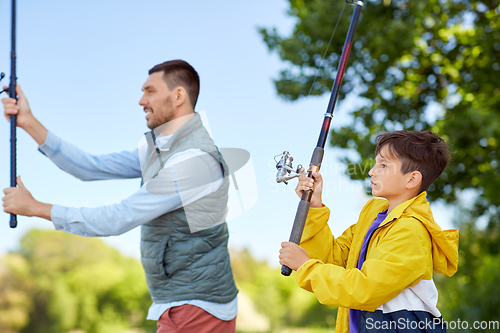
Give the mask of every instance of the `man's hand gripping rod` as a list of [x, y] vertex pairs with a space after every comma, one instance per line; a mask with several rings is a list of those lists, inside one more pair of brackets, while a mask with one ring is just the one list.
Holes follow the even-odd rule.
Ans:
[[[324, 153], [324, 148], [334, 110], [340, 89], [347, 62], [352, 45], [354, 34], [359, 18], [361, 10], [364, 5], [363, 1], [346, 1], [350, 4], [356, 5], [351, 21], [342, 53], [340, 60], [339, 66], [329, 102], [316, 148], [314, 149], [309, 168], [307, 173], [307, 177], [311, 177], [312, 173], [320, 170], [322, 160]], [[296, 213], [289, 241], [299, 245], [301, 238], [310, 205], [310, 201], [313, 193], [313, 189], [307, 191], [303, 191]], [[289, 164], [283, 163], [283, 166], [279, 167], [282, 160], [287, 160], [288, 152], [284, 152], [282, 158], [276, 167], [278, 167], [277, 182], [285, 182], [290, 179], [298, 176], [298, 169], [296, 174], [291, 174], [292, 170], [291, 165], [291, 159]], [[288, 267], [283, 265], [280, 273], [285, 276], [289, 276], [292, 270]], [[280, 181], [279, 176], [284, 176], [288, 178]], [[290, 168], [283, 170], [285, 164]]]

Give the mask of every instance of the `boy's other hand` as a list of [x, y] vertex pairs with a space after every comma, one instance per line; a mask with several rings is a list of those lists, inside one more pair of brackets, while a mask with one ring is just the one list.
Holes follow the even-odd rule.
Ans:
[[[33, 115], [26, 97], [21, 89], [20, 85], [16, 85], [16, 91], [18, 98], [17, 102], [15, 98], [4, 98], [1, 100], [3, 104], [4, 110], [4, 115], [9, 122], [10, 120], [10, 115], [17, 115], [16, 125], [21, 128], [25, 129], [26, 125], [34, 119]], [[4, 86], [3, 88], [5, 89], [8, 87]]]
[[292, 270], [297, 271], [301, 265], [310, 259], [305, 250], [298, 245], [294, 243], [290, 242], [283, 242], [281, 245], [282, 247], [279, 252], [280, 253], [279, 258], [279, 262], [281, 265], [285, 265], [292, 269]]
[[295, 190], [299, 197], [301, 197], [304, 190], [308, 190], [314, 187], [314, 191], [311, 199], [310, 206], [315, 208], [322, 207], [322, 186], [323, 182], [322, 177], [320, 172], [312, 172], [312, 178], [306, 177], [305, 169], [303, 167], [299, 172], [305, 175], [299, 177], [299, 181]]

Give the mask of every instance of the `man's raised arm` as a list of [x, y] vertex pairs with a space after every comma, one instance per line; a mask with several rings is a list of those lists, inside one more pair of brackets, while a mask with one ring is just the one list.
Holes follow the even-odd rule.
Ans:
[[27, 99], [19, 86], [17, 86], [16, 91], [18, 95], [18, 101], [12, 98], [6, 98], [2, 99], [5, 117], [9, 120], [10, 114], [17, 114], [17, 126], [22, 128], [38, 143], [40, 151], [49, 158], [60, 168], [66, 172], [84, 181], [93, 180], [133, 178], [141, 177], [140, 163], [137, 150], [108, 154], [97, 156], [89, 154], [85, 152], [73, 145], [57, 137], [54, 133], [50, 132], [38, 121], [32, 113]]

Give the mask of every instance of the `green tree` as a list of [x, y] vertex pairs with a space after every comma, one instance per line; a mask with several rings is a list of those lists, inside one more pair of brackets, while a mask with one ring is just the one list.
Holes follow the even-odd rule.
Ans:
[[142, 268], [139, 262], [135, 259], [124, 257], [116, 250], [106, 245], [99, 239], [89, 239], [61, 232], [41, 230], [31, 230], [22, 238], [19, 254], [24, 261], [33, 284], [29, 299], [32, 304], [28, 322], [21, 332], [40, 333], [68, 332], [73, 329], [79, 329], [88, 333], [121, 332], [127, 329], [139, 327], [154, 332], [154, 322], [146, 321], [147, 310], [151, 303]]
[[[441, 275], [436, 276], [436, 282], [440, 292], [439, 302], [444, 319], [449, 321], [459, 319], [467, 322], [471, 325], [476, 321], [498, 321], [500, 317], [500, 286], [498, 282], [500, 275], [500, 253], [493, 253], [490, 249], [491, 244], [484, 240], [489, 239], [488, 230], [476, 228], [470, 212], [464, 211], [461, 215], [462, 222], [459, 253], [459, 269], [456, 275], [451, 279]], [[450, 329], [449, 332], [464, 332], [464, 330]], [[482, 331], [491, 332], [499, 331], [492, 328]], [[465, 331], [474, 332], [470, 329]]]
[[30, 296], [33, 289], [33, 286], [27, 261], [19, 255], [15, 254], [8, 254], [0, 258], [0, 332], [7, 333], [13, 333], [17, 332], [28, 325], [30, 312], [33, 308], [33, 303]]
[[231, 251], [231, 263], [237, 286], [251, 297], [258, 311], [263, 314], [270, 320], [272, 328], [280, 330], [286, 327], [313, 327], [334, 328], [337, 309], [336, 307], [321, 305], [313, 294], [298, 288], [294, 277], [285, 277], [279, 274], [279, 268], [270, 268], [265, 261], [260, 262], [254, 259], [248, 250]]

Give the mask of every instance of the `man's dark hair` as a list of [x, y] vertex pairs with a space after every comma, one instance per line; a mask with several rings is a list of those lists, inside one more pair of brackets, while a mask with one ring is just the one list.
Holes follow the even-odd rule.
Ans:
[[149, 70], [149, 74], [157, 72], [163, 72], [163, 78], [166, 83], [168, 88], [171, 90], [179, 86], [183, 87], [187, 92], [191, 105], [195, 108], [199, 93], [200, 82], [198, 74], [192, 66], [185, 61], [181, 60], [171, 60], [157, 65]]
[[422, 180], [419, 193], [425, 191], [442, 173], [448, 164], [451, 158], [447, 145], [444, 140], [434, 133], [427, 131], [396, 131], [389, 133], [384, 133], [377, 136], [375, 140], [377, 144], [375, 154], [378, 155], [383, 147], [387, 146], [389, 153], [400, 159], [402, 163], [401, 170], [403, 174], [415, 171], [419, 171], [422, 175]]

